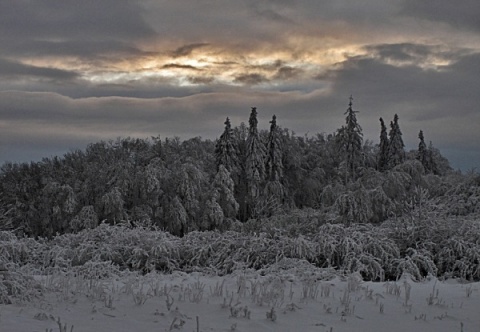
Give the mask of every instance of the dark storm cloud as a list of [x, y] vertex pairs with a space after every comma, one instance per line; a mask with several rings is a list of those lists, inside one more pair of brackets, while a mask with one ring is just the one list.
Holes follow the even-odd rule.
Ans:
[[52, 68], [40, 67], [22, 64], [17, 62], [12, 61], [0, 58], [0, 78], [14, 79], [19, 78], [29, 77], [44, 78], [56, 80], [69, 80], [77, 78], [81, 75], [75, 72], [68, 71]]

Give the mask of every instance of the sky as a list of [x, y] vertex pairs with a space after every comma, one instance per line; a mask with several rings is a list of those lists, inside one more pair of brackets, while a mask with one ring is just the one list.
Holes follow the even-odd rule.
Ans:
[[213, 0], [0, 0], [0, 162], [29, 162], [79, 149], [101, 140], [115, 140], [119, 137], [170, 137], [215, 139], [223, 132], [225, 117], [230, 117], [233, 127], [247, 122], [251, 107], [257, 107], [260, 128], [268, 128], [272, 115], [276, 115], [278, 124], [299, 134], [332, 133], [343, 125], [350, 95], [365, 138], [378, 144], [380, 132], [380, 116], [388, 124], [397, 113], [407, 151], [418, 147], [418, 131], [449, 159], [452, 167], [466, 171], [480, 166], [480, 22], [480, 2], [476, 0], [362, 0], [245, 0], [241, 1]]

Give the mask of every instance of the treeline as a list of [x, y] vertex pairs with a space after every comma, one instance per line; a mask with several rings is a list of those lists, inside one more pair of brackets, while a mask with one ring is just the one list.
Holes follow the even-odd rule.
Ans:
[[439, 199], [456, 191], [457, 199], [448, 201], [447, 213], [464, 214], [475, 213], [478, 208], [458, 189], [459, 183], [468, 183], [468, 188], [477, 188], [478, 184], [451, 170], [447, 160], [431, 145], [425, 145], [423, 132], [419, 132], [419, 148], [413, 151], [405, 152], [398, 116], [393, 119], [388, 132], [383, 119], [380, 119], [380, 141], [378, 145], [365, 140], [350, 99], [346, 114], [346, 123], [334, 133], [311, 136], [298, 136], [289, 130], [278, 126], [275, 114], [270, 122], [270, 130], [258, 131], [257, 110], [252, 108], [248, 123], [233, 127], [227, 117], [223, 134], [216, 140], [166, 138], [154, 137], [147, 139], [122, 138], [115, 141], [93, 143], [84, 150], [70, 152], [61, 157], [45, 158], [40, 162], [3, 164], [0, 176], [0, 229], [11, 230], [30, 236], [52, 236], [98, 226], [100, 222], [150, 225], [180, 236], [194, 230], [226, 230], [250, 219], [266, 218], [296, 209], [312, 208], [324, 215], [324, 221], [350, 223], [379, 223], [393, 216], [401, 216], [419, 207], [424, 208], [426, 200]]

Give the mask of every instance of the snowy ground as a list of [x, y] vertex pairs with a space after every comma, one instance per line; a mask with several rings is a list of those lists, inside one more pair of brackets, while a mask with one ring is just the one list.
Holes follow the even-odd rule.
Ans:
[[[293, 274], [288, 272], [278, 272], [262, 276], [256, 272], [238, 272], [224, 277], [179, 273], [164, 275], [155, 273], [142, 276], [131, 274], [105, 280], [87, 279], [71, 275], [59, 275], [39, 278], [46, 290], [44, 296], [24, 304], [0, 305], [0, 330], [5, 332], [64, 331], [87, 332], [96, 331], [194, 331], [316, 331], [320, 332], [361, 331], [432, 331], [467, 332], [480, 331], [480, 283], [461, 283], [454, 281], [442, 281], [432, 278], [416, 283], [406, 276], [396, 282], [364, 282], [356, 274], [346, 278], [334, 277], [328, 278], [322, 273]], [[58, 317], [63, 329], [58, 328]]]

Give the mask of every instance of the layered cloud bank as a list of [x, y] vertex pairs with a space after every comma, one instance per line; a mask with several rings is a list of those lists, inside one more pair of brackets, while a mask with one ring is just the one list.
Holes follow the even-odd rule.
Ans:
[[211, 0], [195, 1], [64, 1], [60, 4], [49, 0], [25, 1], [4, 1], [0, 7], [0, 161], [28, 161], [82, 147], [100, 139], [114, 139], [119, 136], [170, 136], [215, 138], [222, 132], [224, 117], [229, 116], [235, 124], [246, 121], [251, 106], [257, 106], [265, 128], [271, 115], [276, 114], [281, 125], [300, 133], [332, 132], [341, 126], [350, 93], [354, 96], [354, 108], [360, 112], [358, 117], [367, 138], [377, 142], [379, 133], [378, 117], [389, 119], [398, 112], [407, 148], [416, 148], [419, 129], [450, 159], [455, 168], [470, 169], [479, 165], [480, 116], [478, 88], [480, 81], [480, 24], [474, 14], [480, 12], [480, 2], [469, 0], [456, 5], [448, 1], [384, 1], [372, 0], [355, 3], [344, 1], [248, 1], [228, 2]]

